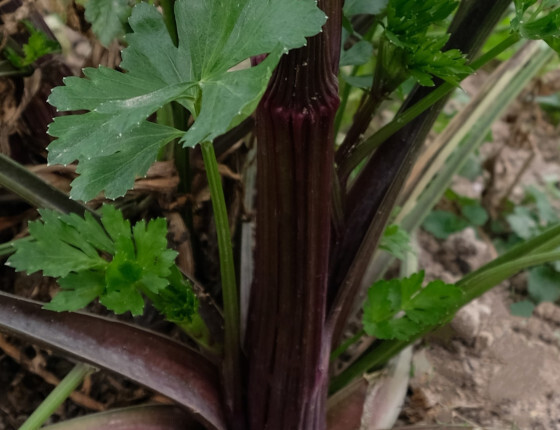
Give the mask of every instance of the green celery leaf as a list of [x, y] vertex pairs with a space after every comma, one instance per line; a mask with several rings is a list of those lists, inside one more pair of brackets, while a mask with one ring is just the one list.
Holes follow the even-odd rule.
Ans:
[[367, 89], [371, 88], [373, 80], [373, 75], [356, 76], [348, 75], [341, 74], [341, 78], [350, 85], [358, 88], [367, 90]]
[[[97, 237], [85, 236], [83, 231], [78, 227], [82, 224], [74, 218], [67, 222], [71, 215], [62, 215], [56, 212], [48, 210], [39, 210], [44, 220], [29, 222], [29, 234], [35, 240], [19, 242], [14, 242], [15, 253], [9, 258], [7, 264], [19, 271], [25, 271], [29, 274], [42, 270], [45, 276], [66, 277], [69, 273], [92, 269], [101, 269], [107, 265], [106, 261], [99, 256], [94, 245], [107, 242], [103, 237]], [[96, 222], [92, 217], [86, 223], [91, 221]], [[106, 234], [101, 231], [102, 235]]]
[[75, 273], [71, 273], [64, 277], [58, 280], [61, 290], [53, 299], [52, 301], [44, 305], [45, 309], [57, 311], [75, 311], [85, 307], [98, 297], [102, 295], [105, 289], [105, 278], [102, 271], [82, 271]]
[[97, 196], [98, 192], [104, 188], [106, 198], [113, 199], [125, 194], [127, 190], [132, 189], [134, 184], [134, 178], [144, 176], [150, 167], [157, 158], [159, 149], [172, 139], [181, 137], [183, 133], [173, 128], [149, 122], [143, 122], [141, 126], [130, 131], [121, 137], [122, 150], [110, 155], [93, 158], [86, 164], [79, 163], [76, 171], [80, 174], [72, 183], [74, 193], [81, 196], [83, 200], [90, 200]]
[[381, 42], [380, 54], [381, 60], [378, 64], [376, 72], [379, 76], [377, 80], [383, 86], [377, 90], [382, 94], [390, 93], [396, 89], [408, 76], [412, 76], [421, 86], [434, 86], [434, 76], [457, 86], [463, 78], [473, 71], [466, 63], [466, 59], [460, 51], [454, 49], [443, 52], [441, 51], [448, 39], [449, 34], [437, 35], [429, 35], [430, 27], [445, 20], [457, 6], [458, 2], [451, 0], [430, 0], [421, 2], [413, 0], [389, 0], [387, 10], [387, 24]]
[[[30, 274], [41, 269], [45, 275], [58, 277], [61, 290], [45, 308], [58, 311], [78, 310], [97, 298], [109, 309], [119, 314], [128, 311], [135, 315], [142, 314], [144, 307], [143, 293], [150, 297], [158, 309], [172, 313], [170, 318], [182, 317], [181, 321], [189, 321], [198, 310], [198, 302], [190, 285], [185, 282], [174, 263], [177, 251], [167, 249], [167, 225], [165, 219], [156, 219], [148, 222], [140, 221], [132, 229], [130, 222], [123, 217], [122, 213], [111, 205], [104, 205], [102, 209], [101, 224], [88, 213], [82, 218], [74, 214], [62, 215], [52, 210], [41, 210], [42, 222], [36, 221], [29, 224], [31, 240], [14, 242], [15, 252], [7, 263]], [[162, 295], [158, 307], [158, 294]], [[177, 302], [184, 299], [185, 303]]]
[[401, 293], [401, 307], [405, 308], [412, 298], [417, 292], [421, 290], [422, 285], [424, 278], [424, 272], [423, 271], [413, 274], [406, 278], [395, 280], [398, 282]]
[[395, 257], [402, 260], [406, 257], [407, 252], [411, 251], [410, 240], [408, 232], [397, 225], [392, 224], [386, 228], [379, 244], [379, 248], [390, 253]]
[[385, 10], [387, 6], [388, 0], [346, 0], [344, 3], [344, 14], [349, 17], [355, 15], [365, 14], [372, 15], [376, 15], [381, 13]]
[[469, 225], [467, 221], [450, 212], [441, 210], [435, 210], [428, 215], [422, 225], [421, 227], [439, 239], [447, 239], [448, 236], [452, 234], [463, 230]]
[[551, 205], [551, 199], [548, 194], [544, 191], [532, 185], [531, 185], [526, 188], [526, 195], [530, 196], [535, 201], [537, 212], [538, 217], [541, 225], [546, 226], [550, 224], [558, 222], [559, 220], [556, 209]]
[[[180, 84], [170, 86], [124, 100], [113, 100], [100, 104], [92, 111], [81, 115], [65, 116], [57, 117], [49, 127], [49, 135], [59, 138], [49, 145], [49, 163], [69, 164], [76, 159], [85, 159], [85, 165], [92, 158], [102, 157], [113, 154], [120, 150], [130, 148], [135, 141], [130, 139], [127, 134], [131, 132], [137, 137], [142, 136], [143, 130], [150, 129], [144, 118], [168, 102], [187, 91], [193, 85], [189, 84]], [[91, 103], [88, 99], [79, 98], [75, 101], [68, 99], [64, 100], [69, 104], [57, 104], [73, 110], [82, 109]], [[68, 79], [66, 87], [59, 87], [54, 90], [48, 102], [56, 103], [62, 93], [56, 89], [66, 89], [71, 90], [75, 81]], [[119, 80], [113, 80], [110, 85], [114, 90], [114, 98], [118, 92], [123, 95], [125, 88], [120, 87]], [[151, 139], [147, 138], [141, 142], [145, 145], [152, 145]], [[174, 133], [170, 132], [168, 137], [180, 134], [178, 130], [173, 129]], [[96, 148], [97, 154], [92, 154], [92, 148]], [[107, 139], [108, 134], [113, 139]]]
[[531, 317], [535, 307], [534, 303], [528, 300], [518, 302], [510, 304], [510, 311], [512, 315], [528, 318]]
[[94, 33], [103, 46], [108, 47], [115, 38], [123, 36], [128, 28], [127, 21], [131, 13], [131, 7], [128, 0], [88, 0], [77, 2], [85, 5], [85, 17], [88, 22], [92, 24], [92, 29]]
[[167, 225], [165, 219], [161, 218], [150, 221], [147, 225], [144, 221], [138, 222], [133, 229], [133, 233], [136, 250], [136, 262], [141, 267], [142, 273], [141, 282], [152, 292], [157, 293], [169, 284], [167, 277], [171, 276], [171, 271], [177, 252], [167, 248]]
[[388, 339], [409, 340], [418, 330], [418, 326], [415, 322], [408, 318], [399, 318], [397, 319], [380, 321], [374, 325], [367, 328], [364, 320], [364, 327], [367, 334], [371, 336], [374, 336], [380, 339]]
[[168, 287], [160, 291], [153, 303], [156, 308], [165, 315], [167, 320], [176, 323], [191, 323], [193, 318], [198, 312], [199, 303], [197, 297], [194, 293], [191, 285], [182, 275], [176, 265], [171, 266], [171, 274], [168, 279], [170, 284]]
[[350, 49], [346, 50], [342, 50], [340, 60], [340, 66], [355, 65], [361, 65], [366, 63], [372, 58], [373, 54], [373, 48], [370, 42], [362, 40], [354, 44]]
[[368, 291], [368, 297], [363, 310], [363, 325], [367, 334], [383, 339], [390, 339], [409, 340], [429, 327], [445, 323], [457, 310], [462, 302], [463, 291], [454, 285], [449, 285], [438, 280], [430, 282], [426, 287], [422, 288], [424, 273], [420, 272], [403, 279], [394, 279], [389, 281], [381, 280], [372, 285]]
[[122, 212], [110, 205], [104, 205], [102, 208], [102, 214], [101, 221], [106, 231], [115, 243], [115, 250], [114, 255], [118, 253], [123, 253], [131, 259], [134, 255], [134, 245], [131, 236], [131, 226], [129, 221], [124, 219]]
[[528, 39], [537, 40], [541, 39], [547, 43], [553, 50], [560, 54], [560, 8], [556, 7], [560, 4], [554, 0], [545, 0], [538, 2], [535, 0], [515, 0], [516, 15], [511, 22], [511, 30], [517, 32], [523, 37]]
[[[143, 2], [134, 7], [129, 22], [133, 32], [126, 36], [127, 48], [123, 51], [121, 67], [128, 72], [123, 73], [105, 68], [84, 69], [85, 78], [66, 78], [64, 87], [54, 89], [48, 101], [62, 111], [88, 110], [83, 114], [56, 118], [49, 128], [49, 133], [58, 138], [49, 147], [49, 162], [66, 164], [78, 160], [80, 173], [88, 178], [104, 178], [87, 184], [85, 179], [73, 183], [72, 198], [88, 200], [105, 188], [108, 197], [114, 198], [124, 194], [136, 177], [146, 174], [148, 162], [162, 145], [180, 136], [184, 146], [193, 146], [203, 141], [209, 141], [236, 125], [252, 113], [265, 90], [269, 79], [281, 56], [287, 50], [300, 47], [306, 43], [306, 38], [319, 32], [326, 19], [313, 0], [241, 0], [236, 2], [176, 0], [175, 11], [179, 43], [177, 47], [173, 44], [161, 15], [156, 8]], [[197, 120], [186, 133], [173, 129], [155, 129], [145, 123], [147, 117], [170, 101], [177, 101], [190, 111]], [[265, 61], [255, 67], [233, 71], [229, 69], [258, 54], [269, 54]], [[119, 167], [122, 159], [141, 152], [124, 168]], [[118, 161], [108, 160], [114, 156]]]
[[110, 310], [117, 314], [122, 314], [128, 311], [135, 316], [142, 315], [144, 307], [144, 300], [141, 294], [136, 289], [123, 287], [123, 289], [108, 292], [99, 298], [100, 303]]
[[144, 300], [136, 285], [142, 277], [142, 267], [128, 255], [126, 249], [123, 251], [117, 250], [113, 259], [107, 268], [105, 276], [106, 286], [106, 290], [100, 298], [100, 303], [117, 314], [121, 314], [130, 310], [133, 315], [142, 315], [144, 307]]
[[477, 226], [481, 226], [485, 224], [488, 220], [489, 216], [486, 210], [478, 203], [470, 204], [461, 207], [461, 212], [464, 217], [471, 223], [471, 225]]
[[516, 206], [513, 212], [505, 217], [514, 233], [522, 239], [528, 239], [535, 236], [538, 232], [538, 224], [534, 215], [529, 208], [522, 206]]
[[232, 72], [228, 72], [210, 79], [200, 84], [202, 92], [202, 100], [199, 117], [189, 129], [181, 140], [184, 146], [193, 147], [197, 144], [204, 141], [211, 141], [245, 119], [256, 109], [258, 102], [263, 94], [275, 66], [278, 62], [283, 51], [277, 48], [274, 52], [270, 53], [266, 59], [256, 67]]
[[400, 280], [383, 280], [374, 284], [368, 291], [368, 296], [364, 308], [364, 325], [367, 331], [367, 324], [376, 323], [392, 318], [401, 307]]
[[49, 38], [46, 34], [35, 28], [31, 22], [24, 20], [22, 22], [28, 31], [30, 35], [27, 43], [23, 45], [22, 49], [24, 55], [22, 56], [17, 53], [16, 50], [8, 46], [4, 47], [4, 55], [16, 68], [23, 68], [32, 64], [45, 55], [60, 51], [60, 45], [56, 41]]
[[424, 288], [411, 298], [411, 300], [403, 305], [407, 317], [421, 325], [435, 325], [444, 321], [446, 318], [457, 310], [463, 295], [462, 291], [453, 285], [445, 284], [442, 280], [437, 280], [431, 282]]
[[537, 303], [544, 302], [554, 302], [560, 298], [560, 273], [554, 270], [552, 266], [548, 265], [545, 265], [536, 267], [529, 270], [528, 283], [528, 290], [529, 294]]
[[387, 29], [401, 41], [405, 45], [409, 43], [416, 37], [424, 36], [431, 25], [444, 21], [454, 10], [457, 6], [459, 2], [454, 0], [428, 0], [420, 2], [413, 0], [389, 0], [387, 10]]
[[28, 41], [23, 47], [25, 57], [22, 65], [27, 65], [31, 64], [43, 56], [51, 53], [60, 51], [60, 45], [55, 41], [49, 38], [41, 31], [33, 29]]

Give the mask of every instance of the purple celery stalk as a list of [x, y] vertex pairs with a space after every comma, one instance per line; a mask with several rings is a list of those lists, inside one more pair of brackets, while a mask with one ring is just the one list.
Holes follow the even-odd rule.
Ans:
[[341, 4], [340, 0], [328, 0], [318, 3], [330, 18], [320, 34], [308, 40], [307, 46], [290, 52], [282, 58], [257, 111], [257, 222], [255, 268], [255, 280], [251, 293], [246, 342], [248, 357], [248, 400], [250, 428], [254, 430], [267, 429], [324, 429], [326, 425], [326, 388], [331, 335], [325, 330], [326, 300], [331, 222], [331, 192], [333, 172], [334, 120], [339, 101], [336, 76], [340, 43], [340, 24]]

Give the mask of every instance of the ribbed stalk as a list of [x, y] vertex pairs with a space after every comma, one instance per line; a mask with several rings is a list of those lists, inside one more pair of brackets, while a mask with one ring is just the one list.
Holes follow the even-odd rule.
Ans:
[[248, 401], [250, 428], [254, 430], [269, 429], [325, 429], [325, 408], [330, 336], [324, 330], [330, 235], [331, 191], [333, 172], [334, 120], [339, 101], [336, 80], [332, 58], [335, 45], [340, 46], [340, 42], [329, 39], [326, 25], [322, 34], [309, 40], [307, 46], [289, 53], [282, 59], [257, 111], [257, 224], [255, 262], [255, 280], [252, 288], [246, 339], [249, 360]]

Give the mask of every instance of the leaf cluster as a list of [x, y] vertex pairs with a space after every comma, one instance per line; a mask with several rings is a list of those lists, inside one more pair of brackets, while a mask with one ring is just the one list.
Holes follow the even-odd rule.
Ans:
[[379, 248], [390, 253], [397, 259], [404, 260], [408, 251], [409, 253], [412, 249], [410, 243], [410, 236], [406, 230], [395, 224], [391, 224], [386, 228], [380, 241]]
[[3, 51], [5, 57], [15, 68], [22, 69], [29, 66], [42, 57], [49, 54], [60, 51], [60, 45], [55, 41], [51, 39], [44, 33], [36, 28], [28, 21], [22, 21], [22, 22], [29, 34], [28, 42], [22, 46], [23, 56], [10, 46], [6, 46]]
[[[457, 86], [462, 79], [472, 71], [466, 64], [466, 59], [460, 51], [455, 49], [445, 51], [441, 51], [449, 38], [449, 34], [441, 34], [431, 31], [433, 26], [442, 22], [447, 19], [457, 6], [458, 2], [450, 0], [432, 0], [421, 2], [410, 0], [390, 0], [387, 7], [387, 21], [382, 39], [384, 54], [385, 58], [381, 59], [386, 69], [386, 73], [396, 73], [400, 68], [415, 79], [422, 86], [434, 86], [433, 78], [436, 77]], [[401, 72], [401, 82], [407, 77]]]
[[515, 16], [511, 22], [511, 31], [518, 32], [523, 38], [537, 40], [542, 39], [553, 49], [560, 54], [560, 8], [557, 0], [514, 0], [516, 12]]
[[424, 331], [427, 327], [447, 322], [461, 305], [463, 293], [461, 289], [454, 285], [446, 284], [442, 281], [438, 280], [428, 283], [423, 289], [424, 272], [420, 272], [403, 279], [383, 280], [378, 281], [369, 288], [367, 298], [363, 308], [363, 323], [365, 332], [369, 335], [382, 339], [389, 339], [408, 340]]
[[167, 248], [167, 226], [165, 220], [160, 218], [149, 221], [139, 221], [131, 228], [130, 222], [124, 219], [121, 212], [109, 204], [102, 207], [101, 224], [88, 211], [83, 218], [75, 214], [62, 215], [52, 210], [39, 210], [43, 220], [28, 223], [31, 240], [14, 242], [16, 251], [7, 262], [17, 270], [32, 273], [42, 270], [44, 275], [57, 278], [62, 290], [44, 308], [57, 311], [71, 311], [81, 309], [97, 298], [107, 308], [118, 314], [129, 311], [134, 315], [142, 314], [144, 307], [144, 294], [153, 300], [155, 306], [175, 321], [187, 321], [198, 311], [197, 299], [189, 285], [184, 282], [180, 273], [174, 264], [176, 252]]

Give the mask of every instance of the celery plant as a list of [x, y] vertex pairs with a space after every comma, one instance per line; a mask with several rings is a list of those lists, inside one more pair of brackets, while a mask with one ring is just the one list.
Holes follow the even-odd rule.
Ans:
[[[510, 1], [392, 0], [375, 2], [331, 0], [193, 0], [161, 1], [163, 14], [151, 4], [139, 3], [131, 11], [120, 72], [103, 67], [84, 69], [84, 78], [70, 77], [48, 99], [60, 111], [81, 111], [75, 115], [56, 116], [48, 131], [55, 139], [49, 147], [49, 163], [78, 163], [78, 177], [72, 184], [71, 198], [88, 202], [102, 192], [110, 200], [124, 195], [170, 142], [180, 145], [176, 166], [188, 169], [188, 151], [200, 145], [208, 180], [216, 225], [222, 287], [223, 317], [213, 315], [192, 282], [185, 280], [173, 261], [175, 253], [166, 249], [164, 220], [140, 221], [133, 228], [113, 206], [105, 206], [99, 219], [76, 204], [65, 205], [56, 191], [41, 200], [36, 196], [39, 183], [0, 157], [0, 163], [15, 172], [0, 181], [35, 204], [64, 212], [86, 213], [84, 218], [42, 210], [43, 220], [29, 224], [31, 238], [8, 245], [5, 252], [16, 251], [8, 262], [18, 269], [58, 277], [62, 290], [46, 308], [3, 294], [5, 316], [0, 318], [0, 328], [69, 351], [78, 344], [78, 358], [126, 375], [173, 398], [207, 429], [326, 429], [326, 398], [368, 370], [379, 366], [415, 339], [449, 320], [458, 308], [523, 267], [557, 259], [558, 229], [551, 229], [452, 286], [436, 281], [422, 288], [423, 274], [377, 283], [369, 289], [364, 310], [364, 331], [378, 340], [340, 375], [332, 376], [331, 351], [340, 346], [370, 260], [377, 249], [399, 193], [429, 131], [449, 95], [461, 80], [522, 38], [542, 39], [558, 51], [560, 9], [547, 2], [517, 0], [511, 35], [482, 57], [479, 49], [509, 5]], [[239, 303], [234, 255], [226, 204], [213, 145], [247, 133], [252, 128], [257, 140], [257, 197], [254, 281], [246, 303]], [[169, 320], [178, 324], [195, 341], [198, 351], [91, 316], [49, 312], [77, 310], [95, 299], [117, 313], [141, 314], [146, 298]], [[342, 61], [360, 65], [359, 56], [375, 54], [374, 75], [339, 148], [334, 142], [341, 120], [338, 79], [342, 45], [348, 48]], [[378, 107], [410, 77], [417, 83], [392, 122], [366, 138], [362, 138]], [[94, 31], [101, 31], [104, 0], [88, 0], [86, 17], [94, 22]], [[126, 2], [119, 2], [119, 12], [110, 23], [112, 34], [119, 34], [123, 16], [127, 16]], [[130, 366], [118, 362], [115, 341], [128, 345], [122, 358], [134, 361]], [[126, 338], [131, 332], [158, 346], [143, 350], [138, 340]], [[397, 243], [404, 237], [394, 226], [388, 232]], [[189, 189], [189, 174], [182, 170], [182, 190]], [[112, 326], [116, 331], [105, 345], [102, 338]], [[53, 334], [43, 329], [40, 324], [51, 319]], [[248, 309], [247, 321], [241, 321], [240, 308]], [[238, 67], [249, 58], [253, 67]], [[27, 180], [19, 187], [16, 174]], [[345, 89], [342, 107], [349, 106]], [[342, 41], [342, 27], [350, 37]], [[350, 10], [365, 16], [352, 18]], [[160, 123], [150, 119], [157, 112]]]

